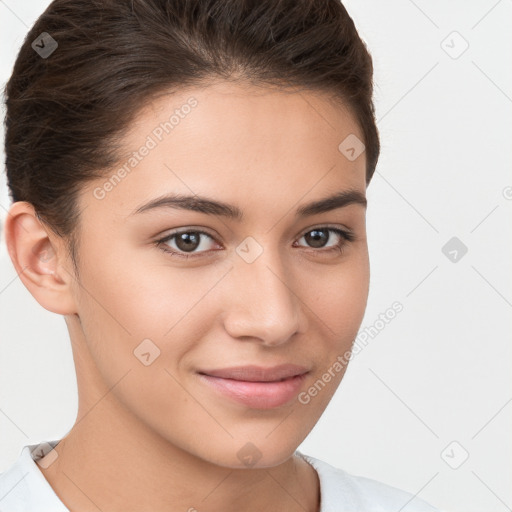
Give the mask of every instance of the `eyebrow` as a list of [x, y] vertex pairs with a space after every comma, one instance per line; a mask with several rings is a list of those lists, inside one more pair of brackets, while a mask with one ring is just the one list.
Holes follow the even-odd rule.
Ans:
[[[166, 194], [166, 195], [156, 198], [142, 205], [133, 211], [130, 216], [157, 209], [166, 208], [189, 210], [207, 214], [225, 217], [239, 222], [243, 220], [243, 211], [236, 206], [202, 196], [196, 195]], [[367, 202], [365, 195], [356, 190], [346, 190], [316, 201], [300, 206], [296, 211], [296, 216], [301, 218], [323, 213], [353, 204], [359, 204], [366, 208]]]

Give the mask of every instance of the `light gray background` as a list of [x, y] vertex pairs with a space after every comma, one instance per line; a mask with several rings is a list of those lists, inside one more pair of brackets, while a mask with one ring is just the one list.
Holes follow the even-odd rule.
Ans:
[[[512, 304], [511, 240], [512, 176], [510, 172], [512, 132], [512, 1], [346, 0], [345, 4], [374, 58], [377, 118], [382, 142], [381, 158], [369, 190], [368, 231], [372, 272], [369, 302], [361, 332], [372, 325], [397, 300], [405, 309], [375, 335], [352, 361], [341, 386], [314, 430], [299, 449], [350, 472], [374, 478], [416, 494], [433, 504], [455, 512], [502, 512], [512, 509], [512, 406], [510, 325]], [[73, 426], [77, 405], [76, 382], [68, 336], [63, 318], [44, 310], [22, 285], [7, 254], [3, 235], [0, 251], [0, 472], [14, 462], [23, 446], [62, 437]], [[0, 0], [0, 80], [4, 85], [24, 35], [49, 2]], [[454, 263], [441, 249], [454, 236], [469, 250]], [[0, 192], [0, 219], [5, 219], [9, 204], [4, 175]]]

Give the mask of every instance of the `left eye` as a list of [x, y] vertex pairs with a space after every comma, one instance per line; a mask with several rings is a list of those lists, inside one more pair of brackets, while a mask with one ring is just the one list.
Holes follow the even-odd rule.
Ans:
[[[214, 241], [213, 237], [204, 231], [198, 230], [188, 230], [186, 231], [174, 232], [161, 239], [154, 243], [161, 248], [161, 250], [172, 255], [187, 258], [199, 256], [208, 250], [194, 251], [203, 245], [201, 238], [204, 236]], [[354, 239], [354, 235], [351, 232], [337, 228], [323, 227], [310, 230], [297, 240], [305, 239], [312, 249], [316, 249], [329, 248], [319, 252], [329, 252], [335, 250], [341, 252], [346, 244]], [[330, 233], [335, 233], [341, 240], [330, 246], [326, 246], [326, 242], [331, 238]], [[175, 248], [169, 248], [168, 242], [172, 241], [175, 244]]]
[[312, 229], [303, 235], [299, 240], [303, 238], [309, 242], [307, 243], [313, 243], [313, 248], [315, 249], [324, 247], [323, 243], [331, 238], [329, 233], [335, 233], [342, 240], [330, 247], [329, 249], [322, 252], [327, 252], [330, 250], [336, 249], [341, 251], [347, 242], [351, 242], [355, 237], [350, 232], [337, 228], [321, 227], [323, 228], [318, 228]]

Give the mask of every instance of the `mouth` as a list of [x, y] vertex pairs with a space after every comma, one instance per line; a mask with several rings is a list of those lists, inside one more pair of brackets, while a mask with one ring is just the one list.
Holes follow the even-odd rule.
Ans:
[[200, 374], [227, 379], [231, 379], [240, 381], [255, 382], [271, 382], [282, 381], [306, 373], [310, 370], [302, 366], [291, 364], [284, 364], [282, 365], [267, 368], [253, 365], [233, 367], [221, 369], [215, 369], [199, 371]]
[[201, 371], [197, 372], [202, 382], [208, 385], [210, 389], [221, 395], [251, 408], [262, 409], [270, 409], [282, 406], [292, 401], [297, 395], [309, 370], [301, 366], [288, 364], [268, 368], [253, 366], [236, 367]]

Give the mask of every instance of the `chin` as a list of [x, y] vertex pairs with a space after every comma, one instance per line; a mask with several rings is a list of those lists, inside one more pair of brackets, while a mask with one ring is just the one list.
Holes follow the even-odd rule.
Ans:
[[217, 444], [214, 448], [206, 453], [198, 454], [204, 459], [219, 466], [235, 469], [259, 469], [275, 467], [285, 462], [292, 457], [299, 443], [294, 443], [287, 439], [286, 442], [278, 436], [273, 441], [263, 438], [246, 439], [242, 440], [239, 438], [231, 440], [222, 445]]

